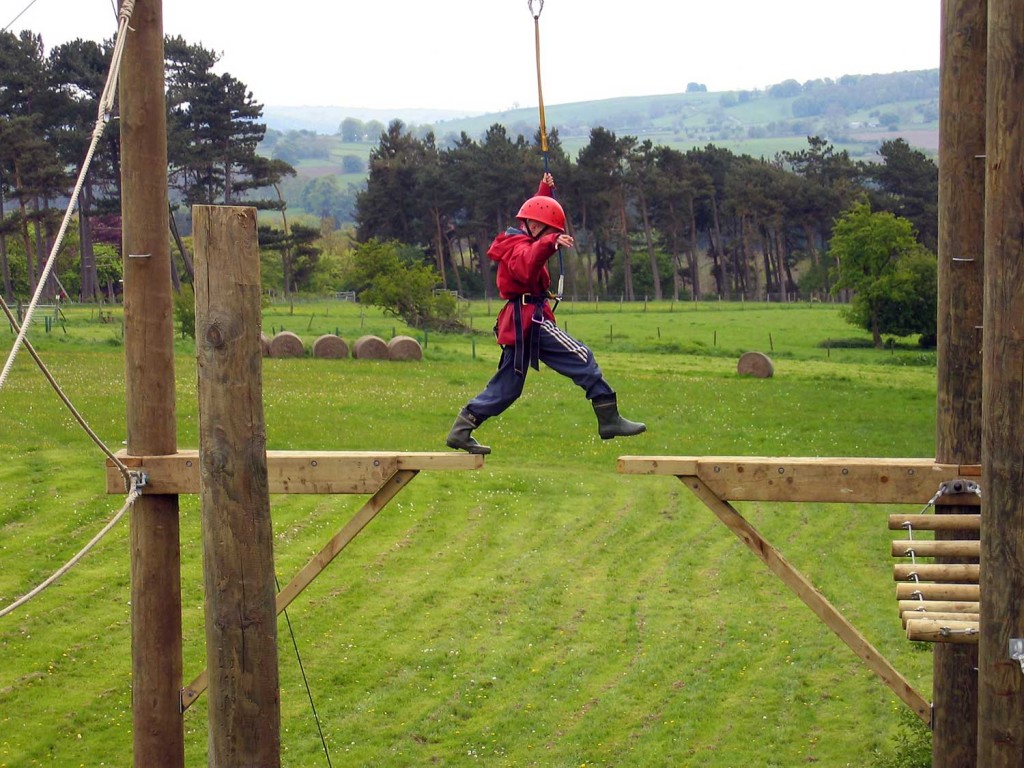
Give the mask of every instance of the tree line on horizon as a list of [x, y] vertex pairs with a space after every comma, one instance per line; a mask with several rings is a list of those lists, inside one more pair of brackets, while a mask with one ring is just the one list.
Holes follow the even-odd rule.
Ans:
[[[566, 156], [556, 130], [548, 137], [548, 162], [579, 247], [566, 257], [567, 291], [578, 297], [613, 296], [628, 300], [697, 297], [763, 299], [826, 298], [840, 277], [829, 247], [836, 221], [858, 204], [908, 220], [919, 244], [934, 253], [937, 246], [937, 168], [932, 160], [899, 138], [881, 144], [878, 162], [856, 162], [821, 137], [811, 136], [804, 150], [780, 153], [770, 160], [737, 154], [715, 145], [683, 151], [596, 127], [574, 160]], [[357, 241], [392, 240], [419, 247], [434, 265], [443, 286], [466, 296], [493, 296], [494, 285], [485, 251], [495, 234], [511, 223], [521, 202], [534, 193], [543, 169], [538, 138], [512, 137], [503, 126], [495, 123], [478, 143], [464, 134], [454, 145], [440, 146], [429, 133], [423, 140], [406, 130], [401, 121], [392, 121], [371, 153], [367, 184], [356, 200]]]
[[[918, 243], [934, 252], [937, 238], [937, 168], [929, 158], [898, 139], [881, 144], [878, 163], [855, 162], [820, 136], [809, 136], [807, 149], [758, 159], [713, 145], [682, 151], [596, 126], [575, 159], [567, 156], [556, 129], [549, 137], [549, 162], [579, 247], [565, 257], [567, 293], [583, 298], [708, 297], [762, 299], [825, 298], [842, 280], [829, 246], [836, 220], [861, 202], [909, 221]], [[438, 286], [466, 296], [492, 296], [495, 288], [484, 251], [495, 234], [509, 224], [522, 201], [534, 192], [542, 171], [538, 134], [530, 140], [495, 123], [478, 142], [463, 133], [439, 143], [431, 131], [415, 131], [395, 120], [382, 131], [370, 157], [366, 185], [356, 196], [354, 242], [395, 241], [423, 253], [423, 262], [436, 269]], [[40, 35], [0, 34], [0, 263], [5, 297], [30, 294], [50, 248], [93, 127], [113, 44], [74, 40], [45, 53]], [[172, 206], [243, 203], [284, 213], [287, 204], [278, 184], [296, 172], [288, 161], [256, 151], [267, 133], [260, 105], [245, 85], [229, 74], [214, 75], [218, 55], [179, 37], [165, 39], [169, 169]], [[86, 300], [113, 296], [120, 273], [120, 140], [114, 119], [88, 173], [78, 209], [76, 254], [66, 248], [58, 271], [70, 292]], [[337, 263], [323, 269], [319, 244], [335, 228], [324, 203], [321, 226], [260, 227], [261, 249], [280, 255], [280, 274], [270, 275], [284, 292], [351, 288]], [[190, 279], [190, 261], [175, 226], [185, 216], [168, 212], [181, 263], [172, 271], [176, 288]], [[307, 203], [329, 199], [333, 178], [320, 178]]]

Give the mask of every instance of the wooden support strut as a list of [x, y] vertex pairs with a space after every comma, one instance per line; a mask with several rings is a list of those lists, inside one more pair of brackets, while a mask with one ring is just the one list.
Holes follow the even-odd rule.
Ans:
[[[459, 452], [289, 451], [266, 451], [269, 490], [271, 494], [373, 494], [356, 513], [292, 579], [276, 596], [276, 612], [281, 613], [421, 470], [469, 470], [481, 468], [485, 463], [482, 455]], [[122, 450], [117, 457], [131, 468], [144, 472], [147, 479], [145, 493], [199, 493], [199, 451], [191, 449], [164, 456], [128, 456]], [[208, 687], [208, 670], [203, 670], [192, 682], [180, 690], [180, 710], [185, 711]], [[106, 463], [107, 493], [124, 494], [123, 479], [113, 460]]]
[[736, 535], [845, 643], [850, 647], [879, 678], [925, 723], [930, 722], [930, 704], [909, 682], [813, 585], [810, 581], [794, 567], [744, 518], [728, 503], [719, 498], [699, 477], [679, 477], [719, 518]]
[[[329, 564], [402, 489], [418, 474], [418, 470], [406, 470], [397, 471], [383, 482], [370, 499], [364, 504], [344, 527], [340, 530], [321, 548], [278, 594], [276, 600], [276, 611], [279, 615]], [[183, 712], [206, 690], [208, 683], [208, 669], [204, 669], [190, 684], [182, 688], [180, 695], [180, 707]], [[452, 454], [459, 456], [473, 456], [470, 454]]]

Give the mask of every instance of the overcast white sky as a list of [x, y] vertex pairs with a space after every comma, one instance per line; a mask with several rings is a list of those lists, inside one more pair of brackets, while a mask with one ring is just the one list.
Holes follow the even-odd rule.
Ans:
[[[526, 0], [288, 0], [163, 0], [164, 31], [223, 54], [217, 71], [227, 71], [250, 87], [256, 100], [268, 106], [337, 106], [388, 109], [428, 108], [487, 112], [538, 105], [533, 15]], [[540, 14], [541, 68], [544, 102], [549, 105], [623, 96], [682, 92], [690, 81], [704, 84], [712, 91], [762, 88], [786, 80], [935, 68], [939, 66], [940, 0], [646, 0], [547, 0]], [[42, 35], [46, 49], [75, 38], [102, 40], [115, 33], [114, 0], [0, 0], [0, 24], [14, 32], [27, 28]]]

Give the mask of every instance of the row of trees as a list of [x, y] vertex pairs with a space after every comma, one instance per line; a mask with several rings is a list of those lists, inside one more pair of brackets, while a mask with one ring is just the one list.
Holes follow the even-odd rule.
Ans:
[[[596, 127], [573, 163], [563, 150], [556, 131], [549, 139], [549, 164], [558, 184], [557, 195], [569, 214], [578, 246], [566, 262], [567, 292], [577, 296], [620, 295], [627, 299], [714, 295], [729, 298], [826, 297], [838, 280], [837, 262], [828, 249], [836, 220], [859, 202], [907, 220], [922, 246], [934, 252], [937, 238], [937, 167], [929, 158], [899, 139], [882, 144], [877, 163], [857, 163], [819, 137], [809, 137], [806, 150], [781, 153], [771, 160], [757, 159], [711, 145], [684, 152]], [[510, 223], [522, 200], [534, 193], [543, 166], [535, 142], [510, 137], [501, 125], [493, 125], [479, 143], [464, 135], [453, 146], [441, 147], [430, 137], [418, 139], [398, 121], [392, 122], [371, 154], [367, 188], [357, 197], [357, 237], [362, 243], [372, 238], [419, 245], [432, 259], [444, 287], [469, 295], [494, 292], [485, 251], [494, 234]]]
[[[27, 31], [16, 35], [0, 31], [0, 271], [6, 298], [35, 291], [37, 278], [53, 244], [60, 219], [89, 145], [112, 55], [112, 42], [70, 41], [46, 53], [41, 36]], [[169, 174], [174, 205], [247, 203], [261, 208], [278, 209], [285, 205], [279, 194], [253, 200], [253, 190], [272, 191], [283, 177], [296, 173], [286, 161], [265, 158], [255, 152], [267, 128], [261, 121], [262, 107], [243, 83], [228, 74], [213, 73], [219, 55], [177, 36], [165, 39]], [[120, 246], [120, 168], [118, 124], [114, 113], [87, 173], [79, 203], [78, 253], [65, 257], [77, 263], [63, 287], [89, 301], [114, 292], [116, 282], [103, 267]], [[184, 272], [191, 267], [186, 251], [180, 247]], [[46, 288], [51, 297], [59, 291], [56, 285]]]

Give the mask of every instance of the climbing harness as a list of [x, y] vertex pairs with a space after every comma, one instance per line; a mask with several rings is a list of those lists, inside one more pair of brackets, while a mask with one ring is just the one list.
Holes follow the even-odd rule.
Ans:
[[[527, 5], [534, 20], [536, 65], [539, 113], [539, 134], [545, 174], [549, 172], [549, 158], [543, 97], [541, 71], [539, 19], [544, 7], [544, 0], [538, 0], [538, 7], [534, 13], [534, 0], [528, 0]], [[565, 273], [563, 252], [561, 247], [556, 248], [559, 261], [559, 275], [556, 293], [549, 295], [554, 302], [552, 309], [553, 311], [562, 299]], [[554, 190], [551, 195], [554, 197]]]

